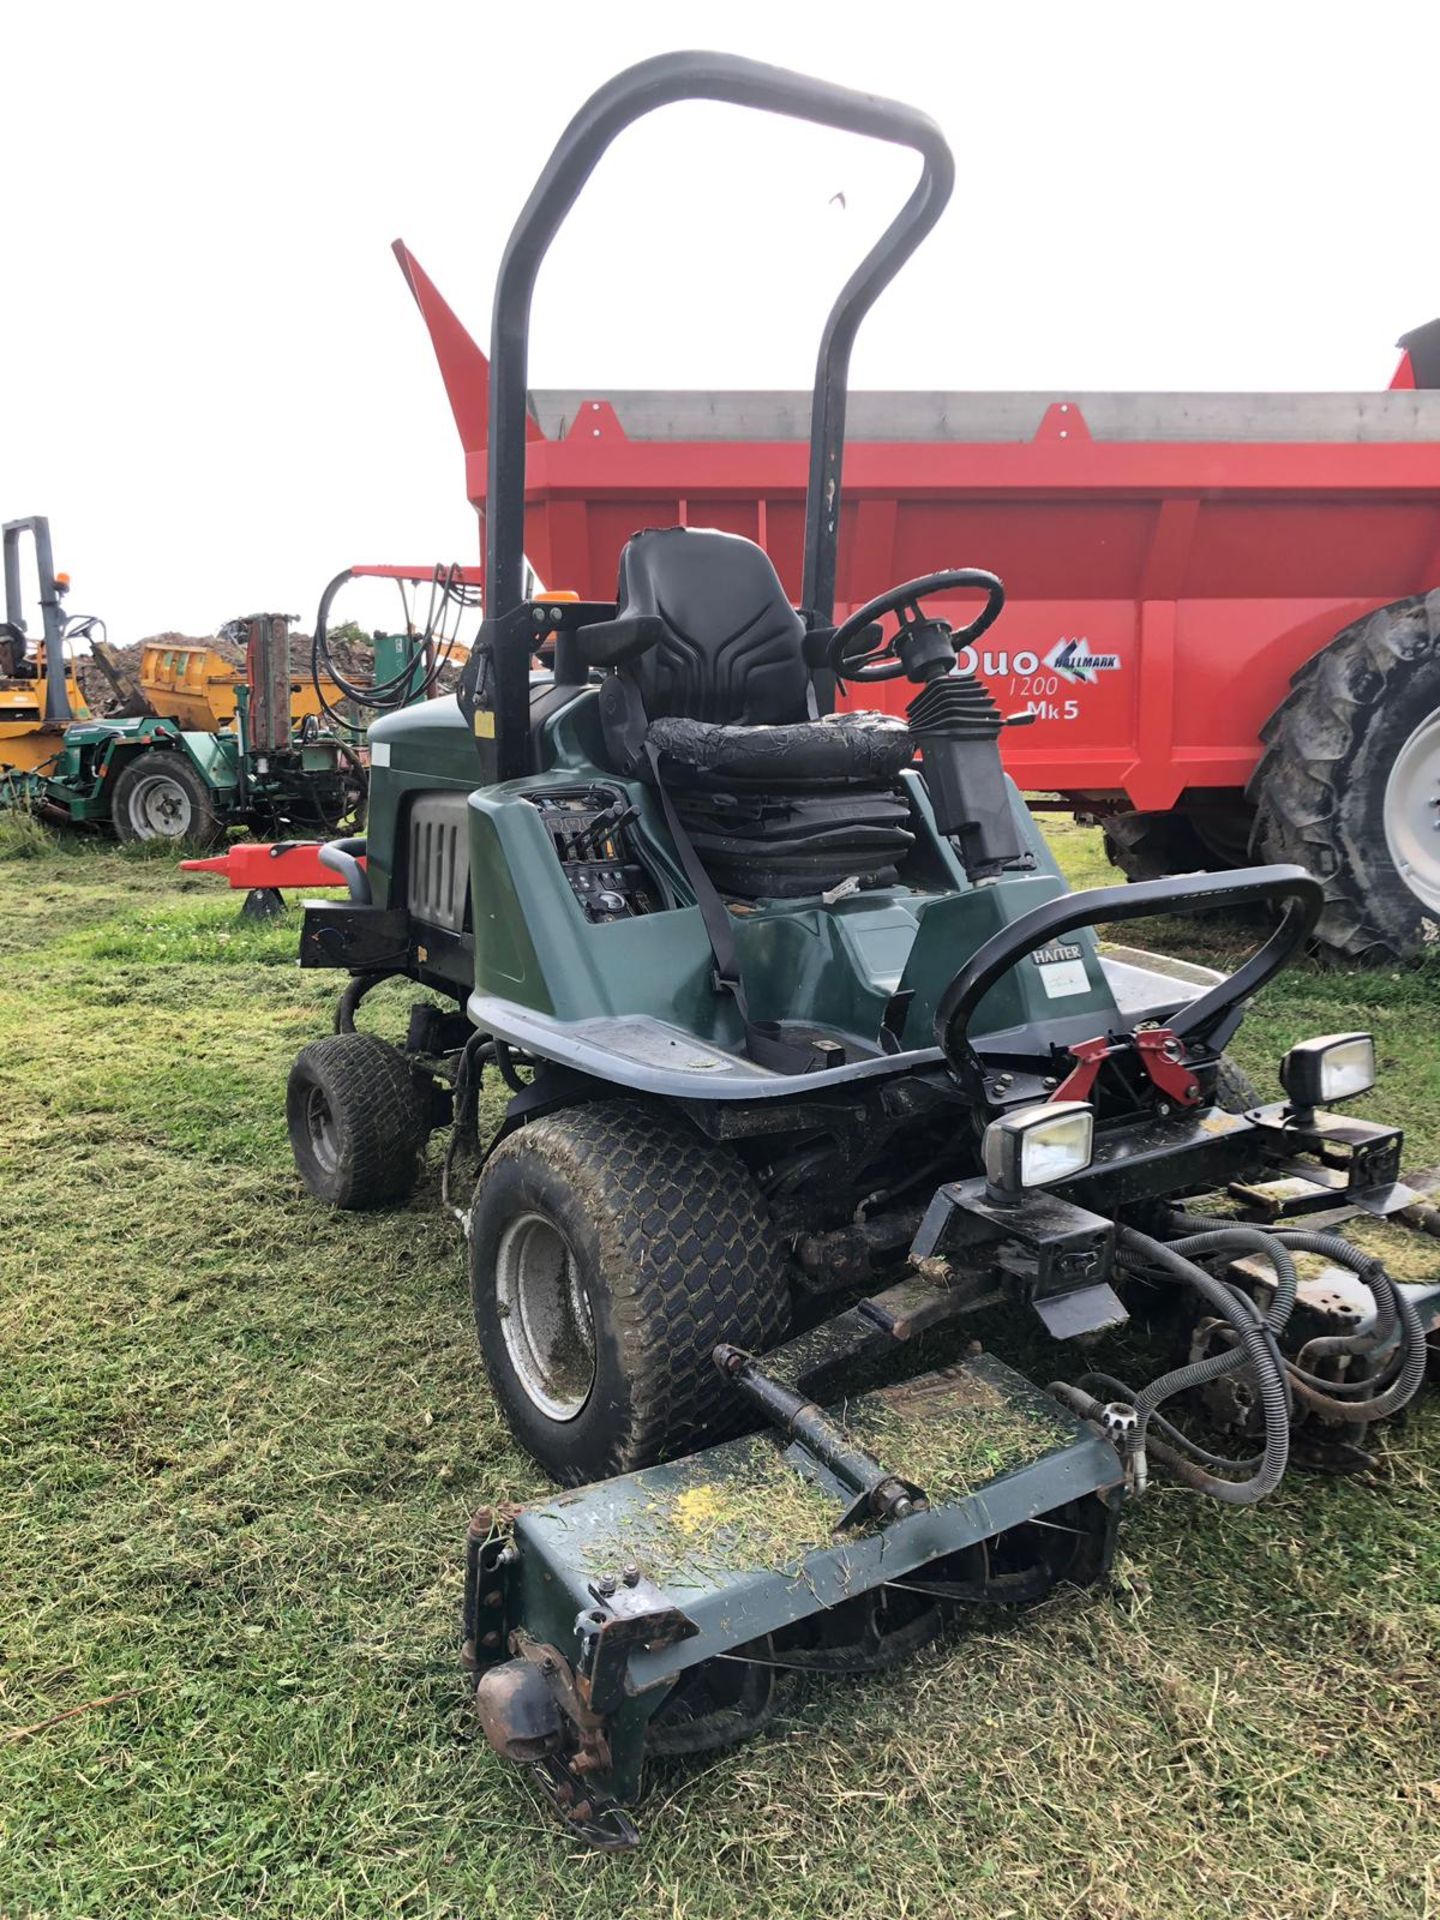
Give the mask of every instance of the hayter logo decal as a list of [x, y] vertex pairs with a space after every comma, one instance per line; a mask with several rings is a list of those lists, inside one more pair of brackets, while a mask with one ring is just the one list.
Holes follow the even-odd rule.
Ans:
[[1045, 665], [1073, 684], [1093, 684], [1101, 671], [1117, 670], [1120, 666], [1119, 656], [1114, 654], [1092, 654], [1085, 637], [1061, 639], [1045, 659]]

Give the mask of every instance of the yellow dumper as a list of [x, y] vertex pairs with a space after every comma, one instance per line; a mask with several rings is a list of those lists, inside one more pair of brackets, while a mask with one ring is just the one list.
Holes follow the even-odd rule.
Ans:
[[[212, 732], [233, 724], [236, 707], [235, 687], [245, 679], [244, 670], [211, 647], [156, 641], [144, 645], [139, 676], [140, 691], [155, 714], [173, 718], [188, 730]], [[290, 678], [291, 722], [297, 727], [309, 716], [319, 720], [323, 709], [319, 691], [309, 678]], [[334, 708], [344, 696], [334, 682], [322, 682], [325, 699]]]

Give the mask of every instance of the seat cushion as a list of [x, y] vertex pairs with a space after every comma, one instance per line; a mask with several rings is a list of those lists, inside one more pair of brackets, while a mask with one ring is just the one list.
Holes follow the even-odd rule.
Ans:
[[715, 887], [724, 896], [743, 900], [811, 898], [848, 882], [866, 889], [895, 884], [901, 865], [914, 843], [907, 797], [894, 787], [867, 787], [854, 784], [807, 792], [793, 790], [709, 792], [693, 788], [675, 792], [674, 801], [686, 831]]
[[914, 742], [906, 724], [893, 716], [870, 712], [850, 712], [790, 725], [720, 725], [675, 716], [653, 720], [645, 738], [660, 751], [662, 776], [673, 785], [729, 790], [746, 787], [772, 790], [839, 785], [889, 785], [914, 756]]

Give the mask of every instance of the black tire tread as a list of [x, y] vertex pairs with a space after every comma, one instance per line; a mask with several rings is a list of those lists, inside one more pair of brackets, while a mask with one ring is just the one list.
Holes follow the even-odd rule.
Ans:
[[[789, 1291], [782, 1249], [764, 1201], [742, 1162], [727, 1148], [708, 1142], [679, 1117], [632, 1100], [604, 1100], [544, 1116], [515, 1131], [497, 1148], [486, 1171], [514, 1156], [537, 1156], [575, 1188], [594, 1221], [632, 1396], [627, 1432], [603, 1472], [628, 1472], [738, 1430], [737, 1397], [713, 1364], [713, 1348], [723, 1340], [759, 1352], [774, 1344], [788, 1325]], [[487, 1355], [487, 1365], [503, 1400], [503, 1388]]]
[[1216, 863], [1184, 813], [1131, 811], [1109, 815], [1103, 822], [1105, 852], [1110, 862], [1132, 882], [1143, 882], [1212, 868]]
[[225, 825], [215, 810], [213, 796], [203, 780], [180, 750], [152, 748], [131, 757], [115, 777], [110, 800], [111, 821], [117, 838], [124, 843], [138, 843], [142, 837], [133, 832], [128, 822], [128, 798], [130, 789], [142, 777], [161, 771], [186, 789], [194, 810], [194, 822], [191, 833], [173, 844], [208, 848], [218, 845], [225, 836]]
[[1262, 730], [1265, 751], [1246, 790], [1256, 809], [1255, 848], [1262, 861], [1298, 862], [1323, 882], [1325, 901], [1314, 939], [1335, 958], [1370, 963], [1408, 956], [1415, 946], [1377, 919], [1369, 866], [1375, 850], [1347, 843], [1340, 809], [1355, 752], [1387, 698], [1393, 676], [1422, 655], [1440, 650], [1440, 590], [1381, 608], [1347, 627], [1293, 675], [1290, 691]]
[[1228, 1113], [1242, 1114], [1263, 1104], [1262, 1095], [1251, 1079], [1229, 1054], [1224, 1054], [1219, 1061], [1215, 1093], [1216, 1104]]
[[[407, 1197], [414, 1189], [428, 1132], [428, 1103], [415, 1075], [399, 1050], [370, 1033], [341, 1033], [312, 1042], [303, 1049], [292, 1066], [287, 1093], [287, 1117], [299, 1172], [312, 1192], [340, 1209], [358, 1211], [392, 1204]], [[335, 1178], [317, 1186], [297, 1145], [297, 1128], [303, 1125], [303, 1102], [312, 1079], [321, 1082], [334, 1112], [339, 1110], [349, 1150]]]

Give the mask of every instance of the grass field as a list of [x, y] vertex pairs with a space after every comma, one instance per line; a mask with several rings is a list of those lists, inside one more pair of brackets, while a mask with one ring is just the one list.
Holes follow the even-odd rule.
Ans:
[[[1440, 1396], [1388, 1442], [1374, 1483], [1295, 1476], [1259, 1510], [1229, 1512], [1162, 1485], [1129, 1516], [1117, 1583], [952, 1640], [884, 1681], [815, 1683], [765, 1741], [654, 1780], [640, 1855], [602, 1858], [577, 1850], [475, 1734], [453, 1644], [463, 1530], [473, 1504], [538, 1494], [542, 1484], [497, 1421], [474, 1352], [460, 1246], [430, 1179], [407, 1210], [365, 1218], [331, 1215], [301, 1193], [283, 1136], [283, 1077], [298, 1046], [327, 1030], [335, 981], [294, 967], [295, 922], [242, 926], [233, 896], [135, 852], [53, 841], [0, 822], [0, 1072], [5, 1170], [0, 1195], [0, 1916], [526, 1916], [526, 1920], [794, 1916], [864, 1920], [1161, 1920], [1440, 1914]], [[1268, 1086], [1280, 1047], [1306, 1032], [1373, 1026], [1383, 1063], [1383, 1110], [1406, 1123], [1414, 1166], [1440, 1161], [1440, 971], [1347, 976], [1302, 968], [1276, 986], [1236, 1050]], [[1073, 876], [1101, 878], [1093, 836], [1058, 835]]]

